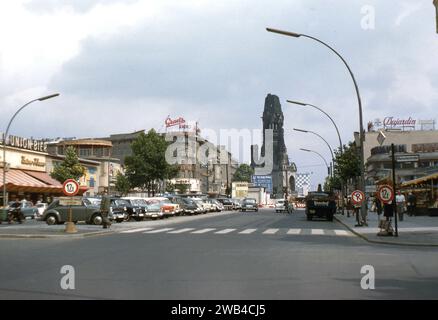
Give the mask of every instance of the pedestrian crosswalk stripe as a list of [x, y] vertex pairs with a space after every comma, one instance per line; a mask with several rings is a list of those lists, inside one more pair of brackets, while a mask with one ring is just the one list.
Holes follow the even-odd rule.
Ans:
[[156, 233], [166, 232], [175, 229], [173, 228], [161, 228], [163, 229], [159, 229], [143, 232], [147, 234]]
[[195, 230], [195, 228], [184, 228], [182, 229], [176, 230], [168, 232], [168, 233], [173, 234], [177, 234], [186, 232]]
[[278, 229], [267, 229], [267, 230], [262, 233], [265, 234], [274, 234], [278, 232], [280, 230]]
[[333, 230], [336, 235], [343, 236], [352, 236], [352, 233], [347, 232], [349, 231], [341, 230]]
[[250, 234], [256, 231], [258, 229], [246, 229], [244, 230], [240, 232], [238, 233], [240, 234]]
[[154, 229], [152, 228], [140, 228], [136, 229], [133, 229], [129, 230], [121, 231], [121, 233], [133, 233], [145, 231]]
[[215, 232], [215, 234], [226, 234], [234, 231], [237, 229], [226, 229], [219, 231]]
[[190, 233], [194, 234], [201, 234], [206, 233], [217, 229], [213, 228], [205, 228], [207, 229], [203, 229], [196, 231]]
[[324, 235], [324, 230], [322, 229], [311, 229], [311, 234], [314, 235]]
[[288, 234], [290, 235], [291, 234], [297, 235], [301, 233], [301, 229], [289, 229], [287, 233]]

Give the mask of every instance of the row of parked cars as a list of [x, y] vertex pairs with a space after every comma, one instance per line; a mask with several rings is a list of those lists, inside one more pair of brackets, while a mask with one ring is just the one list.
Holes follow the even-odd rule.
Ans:
[[[143, 198], [139, 197], [111, 197], [111, 201], [109, 219], [114, 222], [133, 221], [140, 221], [148, 219], [161, 219], [172, 216], [185, 215], [204, 214], [210, 212], [219, 212], [223, 210], [230, 210], [237, 209], [237, 204], [231, 199], [226, 198], [222, 199], [202, 198], [177, 196]], [[102, 223], [102, 218], [100, 210], [101, 198], [95, 197], [83, 197], [81, 205], [69, 206], [62, 205], [58, 199], [55, 199], [48, 207], [40, 219], [50, 225], [61, 224], [65, 223], [69, 218], [70, 209], [71, 209], [73, 222], [84, 221], [87, 223], [98, 225]]]

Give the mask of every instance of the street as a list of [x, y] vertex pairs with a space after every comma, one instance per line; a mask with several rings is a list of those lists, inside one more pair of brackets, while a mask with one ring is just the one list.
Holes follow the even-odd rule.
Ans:
[[[306, 221], [303, 209], [289, 215], [277, 213], [272, 209], [260, 209], [259, 212], [233, 212], [224, 214], [190, 217], [189, 221], [181, 219], [176, 222], [170, 219], [153, 226], [123, 229], [112, 234], [81, 239], [0, 239], [1, 268], [0, 283], [0, 299], [224, 299], [438, 299], [438, 266], [437, 249], [370, 244], [352, 234], [338, 222], [318, 221]], [[365, 290], [361, 288], [361, 268], [367, 264], [375, 268], [375, 289]], [[64, 265], [71, 265], [75, 270], [74, 290], [63, 290], [60, 285], [63, 275], [60, 271]]]

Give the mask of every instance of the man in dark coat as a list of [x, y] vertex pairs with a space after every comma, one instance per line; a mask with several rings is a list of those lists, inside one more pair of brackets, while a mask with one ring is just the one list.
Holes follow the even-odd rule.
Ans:
[[110, 210], [111, 200], [110, 196], [106, 195], [103, 195], [102, 197], [100, 209], [101, 214], [102, 218], [102, 224], [104, 229], [107, 228], [111, 227], [111, 223], [108, 217]]

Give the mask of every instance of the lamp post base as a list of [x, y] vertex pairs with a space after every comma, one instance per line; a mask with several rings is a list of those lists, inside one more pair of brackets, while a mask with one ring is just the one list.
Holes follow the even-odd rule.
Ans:
[[77, 233], [77, 230], [75, 224], [72, 222], [67, 222], [66, 224], [65, 233]]

